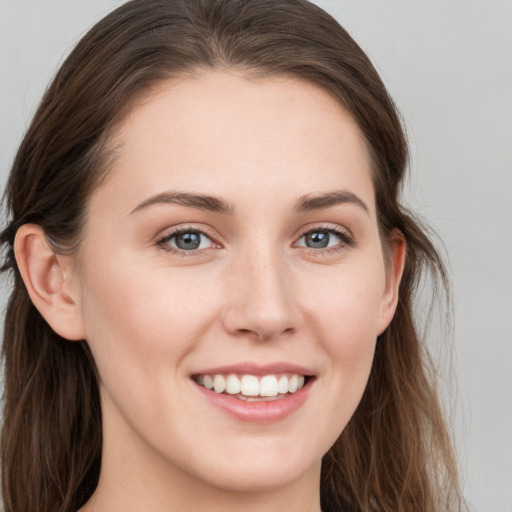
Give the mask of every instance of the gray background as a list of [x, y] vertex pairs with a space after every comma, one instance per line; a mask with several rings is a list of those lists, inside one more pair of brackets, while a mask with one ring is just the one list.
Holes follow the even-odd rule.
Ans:
[[[446, 372], [447, 407], [453, 420], [466, 495], [477, 512], [512, 512], [512, 209], [510, 205], [512, 197], [512, 0], [476, 0], [318, 0], [318, 4], [330, 11], [350, 32], [372, 59], [404, 115], [411, 143], [412, 175], [407, 188], [407, 201], [427, 219], [445, 242], [453, 278], [455, 323], [453, 368], [457, 377], [455, 389], [452, 374]], [[0, 178], [2, 187], [19, 140], [50, 77], [71, 47], [93, 22], [122, 2], [117, 0], [0, 0]], [[434, 349], [443, 367], [447, 367], [446, 347], [435, 344]], [[6, 289], [4, 282], [0, 291], [1, 306], [5, 300]]]

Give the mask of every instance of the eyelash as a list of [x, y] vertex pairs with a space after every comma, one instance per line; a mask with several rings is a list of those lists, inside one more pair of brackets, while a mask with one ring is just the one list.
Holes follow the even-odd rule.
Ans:
[[[344, 230], [330, 226], [317, 226], [304, 230], [299, 236], [294, 244], [310, 233], [319, 232], [325, 232], [332, 234], [340, 238], [341, 242], [332, 247], [322, 248], [312, 248], [305, 246], [299, 246], [316, 255], [328, 255], [355, 245], [353, 237]], [[177, 229], [162, 237], [157, 241], [157, 245], [166, 252], [177, 254], [178, 256], [187, 257], [196, 256], [204, 254], [207, 249], [183, 250], [169, 245], [169, 241], [182, 234], [189, 233], [193, 233], [207, 237], [213, 244], [219, 246], [215, 242], [215, 235], [204, 230], [193, 227], [185, 227]]]
[[162, 237], [157, 241], [157, 245], [166, 252], [174, 253], [179, 256], [186, 257], [195, 256], [204, 254], [205, 249], [183, 250], [168, 245], [172, 239], [182, 234], [189, 233], [193, 233], [207, 237], [211, 241], [213, 245], [219, 245], [215, 243], [215, 237], [214, 233], [211, 233], [206, 230], [200, 229], [193, 227], [182, 227], [184, 228], [179, 228]]
[[337, 228], [330, 226], [314, 226], [314, 227], [305, 229], [297, 239], [297, 242], [310, 233], [321, 232], [325, 232], [337, 236], [340, 240], [340, 242], [334, 246], [330, 247], [317, 249], [304, 246], [299, 246], [308, 251], [316, 255], [329, 255], [354, 246], [355, 242], [351, 234], [341, 228]]

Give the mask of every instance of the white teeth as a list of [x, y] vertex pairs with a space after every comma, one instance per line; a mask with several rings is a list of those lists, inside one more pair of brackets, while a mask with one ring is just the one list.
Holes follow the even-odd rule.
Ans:
[[241, 385], [240, 381], [236, 375], [230, 374], [232, 375], [228, 375], [227, 379], [226, 392], [229, 394], [236, 394], [240, 393], [241, 389]]
[[261, 380], [259, 384], [260, 387], [259, 392], [260, 395], [265, 397], [276, 396], [278, 395], [278, 383], [277, 379], [273, 374], [268, 376], [264, 376]]
[[216, 393], [221, 393], [225, 391], [226, 387], [226, 381], [223, 375], [215, 375], [213, 381], [213, 388]]
[[295, 374], [291, 376], [291, 377], [289, 380], [288, 387], [288, 391], [291, 393], [293, 393], [297, 391], [298, 381], [298, 376]]
[[251, 400], [257, 400], [263, 397], [269, 399], [274, 397], [281, 398], [285, 395], [294, 393], [302, 388], [305, 383], [305, 376], [296, 374], [288, 374], [279, 376], [273, 375], [267, 375], [262, 377], [258, 377], [253, 375], [243, 375], [241, 379], [236, 374], [222, 375], [223, 374], [209, 375], [198, 375], [195, 379], [198, 384], [208, 389], [212, 389], [217, 393], [227, 393], [231, 395], [235, 395], [244, 400], [246, 396]]
[[260, 393], [259, 385], [259, 381], [257, 377], [250, 375], [243, 375], [241, 382], [241, 393], [246, 396], [258, 396]]
[[213, 378], [209, 375], [205, 375], [203, 380], [204, 386], [205, 387], [208, 389], [213, 389], [214, 384], [213, 383]]
[[279, 393], [283, 394], [288, 392], [288, 379], [286, 376], [282, 376], [279, 380], [278, 385], [278, 389]]

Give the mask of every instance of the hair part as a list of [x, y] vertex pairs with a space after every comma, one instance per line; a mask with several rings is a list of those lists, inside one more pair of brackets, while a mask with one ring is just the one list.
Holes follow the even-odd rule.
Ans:
[[11, 246], [18, 227], [26, 223], [40, 224], [57, 252], [76, 253], [87, 214], [87, 200], [106, 177], [117, 149], [111, 143], [115, 129], [132, 107], [163, 81], [182, 78], [201, 70], [234, 69], [255, 77], [292, 76], [317, 85], [330, 92], [348, 110], [360, 128], [372, 157], [377, 216], [384, 246], [394, 230], [400, 230], [407, 244], [407, 255], [397, 311], [388, 329], [379, 338], [369, 382], [357, 411], [323, 461], [321, 491], [323, 511], [338, 509], [387, 512], [457, 510], [461, 503], [455, 462], [424, 345], [418, 335], [413, 316], [414, 295], [423, 271], [430, 272], [443, 287], [447, 284], [443, 263], [426, 232], [400, 204], [401, 187], [407, 167], [407, 143], [397, 111], [380, 78], [364, 52], [332, 17], [306, 0], [132, 0], [115, 10], [92, 28], [69, 55], [46, 92], [16, 155], [7, 186], [6, 199], [11, 222], [1, 235], [0, 241], [9, 248], [2, 271], [12, 269], [14, 282], [5, 320], [3, 355], [5, 374], [4, 419], [1, 441], [2, 485], [6, 511], [75, 512], [88, 500], [97, 485], [101, 463], [102, 437], [100, 397], [95, 365], [86, 341], [71, 342], [56, 335], [32, 304], [16, 266]]

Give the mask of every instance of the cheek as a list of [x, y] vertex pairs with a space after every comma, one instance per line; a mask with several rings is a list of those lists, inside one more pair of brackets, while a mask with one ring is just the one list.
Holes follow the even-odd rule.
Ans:
[[337, 319], [327, 332], [325, 338], [324, 349], [328, 354], [331, 362], [332, 378], [342, 390], [345, 397], [349, 397], [358, 402], [364, 390], [372, 364], [377, 337], [375, 325], [375, 318], [367, 310], [363, 312], [353, 303], [343, 303], [336, 309]]
[[151, 271], [141, 272], [143, 265], [123, 265], [123, 268], [109, 266], [97, 272], [88, 280], [85, 307], [87, 339], [97, 366], [101, 382], [103, 415], [106, 422], [111, 421], [110, 434], [129, 425], [128, 432], [136, 432], [156, 447], [167, 447], [169, 457], [174, 452], [180, 453], [174, 441], [169, 441], [170, 431], [173, 439], [186, 439], [194, 412], [183, 398], [187, 396], [188, 387], [187, 363], [189, 354], [193, 353], [216, 316], [216, 302], [204, 279], [195, 279], [176, 272], [171, 276], [168, 268], [154, 267]]
[[[177, 368], [176, 364], [198, 343], [214, 316], [214, 296], [208, 289], [208, 282], [198, 276], [170, 274], [163, 269], [156, 269], [150, 272], [141, 272], [143, 266], [134, 264], [121, 266], [109, 265], [90, 274], [84, 299], [83, 313], [85, 318], [87, 337], [101, 374], [116, 368], [127, 370], [131, 366], [134, 370], [153, 375], [158, 367]], [[114, 366], [110, 361], [117, 361]]]
[[326, 277], [322, 284], [314, 289], [310, 287], [307, 293], [309, 303], [304, 309], [309, 311], [307, 322], [320, 334], [319, 339], [320, 348], [327, 354], [332, 377], [343, 390], [353, 389], [356, 394], [362, 394], [370, 371], [380, 324], [381, 309], [385, 282], [384, 272], [378, 267], [365, 266], [360, 272], [356, 267], [345, 273], [342, 269], [334, 275]]
[[303, 296], [307, 297], [309, 314], [317, 318], [321, 323], [329, 339], [335, 339], [337, 334], [347, 336], [354, 342], [358, 339], [377, 336], [385, 287], [385, 277], [383, 269], [375, 265], [360, 268], [343, 268], [326, 274], [317, 281], [316, 286], [305, 285]]

